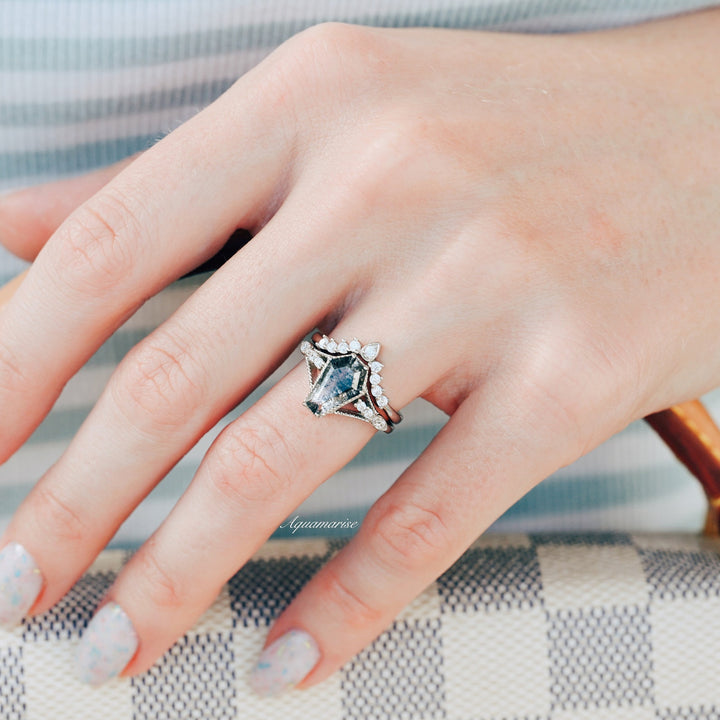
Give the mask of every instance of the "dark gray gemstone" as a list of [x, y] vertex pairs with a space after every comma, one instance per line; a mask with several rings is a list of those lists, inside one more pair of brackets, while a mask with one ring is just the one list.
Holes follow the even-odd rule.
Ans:
[[334, 411], [364, 393], [364, 383], [369, 369], [353, 354], [348, 354], [330, 358], [326, 365], [317, 377], [312, 389], [305, 401], [306, 406], [316, 415], [324, 415]]

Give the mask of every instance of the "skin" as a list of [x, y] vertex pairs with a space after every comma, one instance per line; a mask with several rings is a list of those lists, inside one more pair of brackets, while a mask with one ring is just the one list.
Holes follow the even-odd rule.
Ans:
[[[720, 80], [720, 9], [601, 32], [548, 36], [435, 29], [382, 29], [327, 23], [292, 37], [210, 105], [141, 155], [87, 176], [21, 191], [0, 202], [2, 241], [15, 253], [34, 260], [26, 279], [0, 314], [0, 461], [10, 458], [43, 419], [66, 381], [143, 300], [214, 254], [236, 226], [249, 228], [256, 236], [120, 363], [95, 407], [59, 461], [38, 481], [12, 519], [0, 545], [16, 539], [35, 557], [47, 581], [30, 614], [42, 613], [61, 598], [97, 556], [126, 517], [195, 442], [278, 366], [315, 326], [328, 335], [382, 342], [383, 385], [397, 410], [421, 396], [451, 416], [428, 447], [375, 503], [353, 540], [318, 572], [274, 623], [266, 645], [294, 626], [316, 638], [323, 656], [300, 688], [324, 679], [374, 639], [406, 604], [455, 561], [475, 538], [534, 485], [644, 415], [699, 396], [720, 384], [720, 315], [715, 311], [720, 273]], [[124, 676], [144, 671], [195, 622], [230, 578], [306, 496], [359, 452], [376, 431], [366, 423], [339, 416], [315, 417], [301, 404], [308, 387], [302, 360], [293, 370], [216, 438], [178, 505], [126, 566], [107, 595], [127, 610], [141, 643]]]

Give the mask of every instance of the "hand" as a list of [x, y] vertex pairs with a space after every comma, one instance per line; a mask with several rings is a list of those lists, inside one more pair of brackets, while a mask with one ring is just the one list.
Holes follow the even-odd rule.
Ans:
[[[310, 634], [289, 676], [303, 688], [323, 680], [377, 636], [409, 601], [455, 561], [475, 538], [534, 485], [641, 416], [700, 395], [720, 384], [720, 318], [714, 308], [720, 264], [716, 214], [720, 192], [720, 106], [717, 82], [719, 11], [705, 12], [598, 33], [542, 36], [433, 29], [381, 29], [330, 23], [316, 26], [291, 38], [201, 112], [120, 169], [18, 193], [0, 206], [8, 247], [35, 260], [25, 281], [0, 315], [0, 461], [8, 458], [41, 422], [68, 379], [144, 300], [215, 253], [237, 226], [256, 235], [167, 320], [125, 357], [67, 450], [26, 497], [0, 542], [6, 549], [0, 568], [6, 573], [24, 558], [41, 573], [22, 572], [18, 612], [43, 613], [66, 593], [141, 500], [202, 435], [252, 391], [316, 327], [331, 337], [381, 341], [383, 386], [397, 410], [420, 396], [452, 416], [429, 446], [373, 506], [355, 537], [307, 584], [271, 627], [267, 646], [293, 628]], [[82, 657], [94, 642], [101, 662], [81, 667], [84, 679], [96, 683], [121, 670], [125, 677], [145, 670], [197, 620], [227, 581], [306, 496], [354, 456], [376, 432], [369, 424], [335, 414], [316, 419], [302, 403], [308, 391], [304, 359], [215, 439], [187, 491], [164, 522], [127, 564], [102, 603], [113, 600], [84, 633]], [[270, 662], [253, 680], [259, 692], [279, 688], [280, 667]]]

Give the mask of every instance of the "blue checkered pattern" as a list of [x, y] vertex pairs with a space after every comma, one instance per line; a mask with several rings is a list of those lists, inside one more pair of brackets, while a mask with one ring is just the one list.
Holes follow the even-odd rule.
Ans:
[[274, 619], [321, 566], [340, 550], [347, 540], [270, 540], [224, 587], [211, 608], [146, 673], [93, 688], [75, 681], [70, 663], [74, 647], [98, 603], [131, 552], [107, 549], [57, 606], [11, 632], [0, 631], [0, 718], [23, 720], [145, 720], [319, 718], [326, 720], [623, 720], [720, 719], [720, 692], [715, 659], [720, 641], [720, 541], [686, 535], [596, 535], [487, 535], [478, 539], [449, 569], [406, 607], [383, 633], [325, 681], [314, 687], [275, 698], [257, 698], [248, 687], [248, 675]]

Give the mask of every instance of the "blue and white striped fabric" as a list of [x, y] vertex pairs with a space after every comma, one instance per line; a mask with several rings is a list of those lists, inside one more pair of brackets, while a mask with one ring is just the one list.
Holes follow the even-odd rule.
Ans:
[[[110, 163], [149, 146], [217, 97], [236, 79], [293, 34], [319, 21], [338, 20], [370, 25], [462, 27], [504, 31], [561, 32], [606, 28], [667, 16], [718, 4], [694, 0], [395, 0], [189, 0], [4, 0], [0, 5], [0, 191], [73, 175]], [[638, 421], [574, 464], [557, 472], [514, 506], [491, 529], [507, 531], [578, 530], [697, 531], [703, 523], [705, 501], [699, 486], [647, 426]], [[60, 457], [125, 352], [172, 313], [208, 275], [178, 280], [147, 303], [110, 338], [68, 384], [50, 414], [21, 449], [0, 468], [0, 530], [35, 481]], [[404, 409], [405, 420], [390, 437], [379, 432], [353, 461], [317, 489], [296, 511], [302, 520], [361, 520], [370, 505], [420, 453], [445, 422], [446, 416], [425, 401], [417, 400]], [[114, 547], [136, 547], [159, 525], [189, 482], [211, 440], [228, 421], [238, 416], [302, 358], [297, 352], [194, 447], [126, 521], [109, 544]], [[0, 247], [0, 283], [28, 266]], [[274, 536], [353, 534], [355, 529], [318, 530], [282, 528]], [[705, 398], [713, 412], [720, 413], [720, 389]]]

